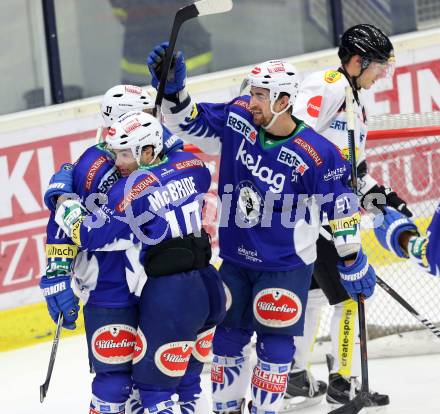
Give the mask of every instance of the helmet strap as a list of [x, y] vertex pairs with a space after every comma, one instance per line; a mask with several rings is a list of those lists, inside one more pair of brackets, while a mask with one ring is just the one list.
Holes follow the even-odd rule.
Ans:
[[273, 115], [273, 116], [270, 122], [266, 125], [262, 125], [262, 128], [266, 130], [270, 129], [274, 124], [280, 115], [286, 112], [292, 105], [290, 102], [284, 109], [279, 112], [275, 112], [274, 108], [275, 100], [271, 100], [270, 110]]

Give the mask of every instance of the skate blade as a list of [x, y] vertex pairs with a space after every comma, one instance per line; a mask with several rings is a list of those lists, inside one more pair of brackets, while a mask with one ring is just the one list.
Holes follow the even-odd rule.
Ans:
[[[388, 409], [389, 405], [384, 405], [386, 406], [377, 406], [363, 407], [359, 413], [360, 414], [366, 414], [379, 413], [379, 412], [384, 414], [388, 412], [389, 412]], [[342, 405], [343, 404], [328, 402], [327, 400], [327, 404], [329, 408], [329, 411], [331, 411], [341, 407]]]
[[283, 403], [281, 408], [279, 411], [280, 414], [286, 414], [295, 413], [299, 410], [320, 404], [324, 397], [323, 395], [316, 397], [312, 398], [306, 397], [291, 397], [287, 399], [283, 400]]

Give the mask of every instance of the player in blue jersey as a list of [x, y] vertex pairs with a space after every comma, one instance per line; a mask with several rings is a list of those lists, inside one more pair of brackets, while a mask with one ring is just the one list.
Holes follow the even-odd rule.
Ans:
[[[83, 252], [59, 229], [52, 214], [48, 223], [46, 251], [47, 257], [47, 270], [40, 283], [51, 317], [56, 321], [60, 311], [64, 317], [64, 327], [74, 329], [79, 308], [77, 298], [81, 298], [84, 304], [85, 326], [90, 338], [95, 332], [105, 326], [108, 333], [113, 329], [119, 329], [122, 333], [113, 339], [117, 352], [126, 353], [123, 357], [110, 354], [100, 357], [101, 361], [93, 360], [95, 353], [92, 348], [92, 344], [88, 340], [90, 362], [97, 374], [92, 385], [95, 399], [105, 400], [105, 396], [96, 384], [105, 385], [105, 381], [116, 381], [107, 376], [109, 368], [118, 378], [118, 371], [131, 372], [132, 345], [129, 340], [126, 346], [121, 346], [121, 341], [128, 340], [124, 335], [132, 336], [136, 334], [137, 320], [137, 299], [133, 293], [141, 288], [138, 275], [144, 271], [142, 267], [135, 273], [136, 260], [126, 268], [126, 257], [136, 256], [136, 250], [125, 252], [114, 252], [110, 255], [103, 252]], [[107, 192], [112, 185], [119, 179], [121, 173], [114, 162], [113, 155], [105, 148], [104, 144], [100, 143], [87, 149], [73, 167], [73, 186], [69, 191], [78, 194], [81, 200], [88, 201], [87, 205], [90, 209], [97, 208], [96, 204], [98, 194]], [[132, 109], [151, 111], [154, 106], [154, 99], [144, 89], [130, 85], [117, 85], [108, 90], [102, 99], [101, 110], [105, 126], [98, 129], [97, 136], [102, 139], [102, 129], [108, 130], [117, 117]], [[50, 184], [45, 200], [50, 210], [54, 207], [53, 198], [65, 191], [62, 180], [57, 179]], [[168, 152], [183, 148], [183, 142], [164, 128], [164, 151]], [[136, 406], [136, 397], [127, 402], [127, 413]], [[120, 402], [126, 399], [127, 390], [121, 388]], [[100, 317], [100, 326], [96, 328], [95, 315]], [[112, 360], [112, 364], [105, 366], [102, 362]], [[72, 272], [74, 276], [72, 282], [73, 292], [70, 284]], [[127, 375], [121, 374], [123, 381]], [[120, 362], [115, 363], [118, 357]]]
[[[175, 57], [165, 90], [165, 100], [162, 108], [166, 125], [173, 131], [206, 151], [221, 147], [219, 194], [222, 200], [219, 234], [220, 254], [223, 260], [220, 272], [231, 302], [224, 322], [218, 327], [214, 339], [212, 372], [213, 408], [216, 413], [245, 413], [245, 398], [250, 382], [252, 391], [251, 412], [255, 414], [292, 412], [296, 409], [283, 402], [294, 348], [293, 335], [302, 335], [307, 295], [316, 254], [316, 244], [323, 210], [329, 215], [335, 244], [341, 258], [340, 267], [343, 283], [352, 296], [362, 293], [370, 297], [375, 286], [375, 274], [361, 250], [359, 228], [359, 213], [356, 199], [348, 186], [349, 165], [335, 146], [290, 114], [298, 89], [296, 69], [288, 63], [278, 60], [265, 62], [253, 68], [246, 80], [251, 95], [240, 96], [227, 103], [193, 103], [185, 88], [185, 66], [180, 52]], [[154, 48], [147, 62], [153, 77], [152, 85], [157, 86], [166, 44]], [[247, 349], [253, 332], [257, 332], [257, 364], [251, 372]]]
[[408, 259], [424, 271], [436, 276], [440, 276], [440, 203], [437, 207], [427, 231], [426, 236], [421, 236], [418, 231], [416, 225], [404, 215], [392, 208], [386, 207], [384, 215], [375, 219], [383, 221], [375, 227], [375, 234], [377, 239], [384, 248], [390, 251], [399, 257]]
[[[122, 116], [112, 126], [106, 139], [107, 148], [113, 151], [116, 166], [123, 176], [108, 192], [108, 202], [89, 216], [78, 200], [67, 200], [59, 205], [56, 215], [57, 222], [79, 247], [86, 253], [96, 250], [106, 251], [113, 256], [118, 250], [125, 251], [125, 267], [133, 268], [139, 299], [137, 321], [134, 327], [135, 337], [131, 337], [133, 325], [128, 323], [110, 327], [101, 324], [102, 314], [90, 320], [92, 326], [88, 339], [92, 352], [93, 366], [105, 375], [95, 387], [106, 398], [92, 398], [91, 413], [119, 413], [122, 408], [120, 398], [128, 393], [131, 382], [130, 372], [123, 370], [124, 379], [111, 369], [112, 364], [121, 366], [121, 345], [114, 351], [111, 346], [113, 340], [120, 339], [119, 345], [131, 344], [133, 364], [130, 371], [141, 398], [144, 413], [204, 413], [208, 410], [200, 394], [200, 372], [209, 354], [215, 326], [224, 317], [225, 297], [219, 273], [209, 264], [211, 253], [209, 238], [201, 226], [201, 211], [204, 194], [210, 186], [210, 173], [201, 160], [190, 153], [176, 151], [164, 155], [162, 139], [163, 128], [155, 118], [142, 112], [131, 112]], [[179, 397], [179, 403], [172, 397], [176, 392]]]

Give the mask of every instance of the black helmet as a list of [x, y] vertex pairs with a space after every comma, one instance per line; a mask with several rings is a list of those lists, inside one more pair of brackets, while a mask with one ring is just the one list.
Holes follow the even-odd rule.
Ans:
[[373, 25], [365, 24], [360, 24], [350, 28], [342, 35], [341, 42], [338, 53], [342, 63], [346, 63], [352, 55], [360, 55], [366, 63], [362, 66], [368, 66], [369, 62], [374, 61], [386, 62], [393, 54], [393, 45], [387, 36], [379, 29]]

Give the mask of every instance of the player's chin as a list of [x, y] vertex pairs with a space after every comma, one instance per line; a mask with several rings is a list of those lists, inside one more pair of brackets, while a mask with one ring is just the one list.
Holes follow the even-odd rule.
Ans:
[[260, 114], [253, 114], [253, 122], [258, 126], [265, 124], [264, 123], [264, 117]]

